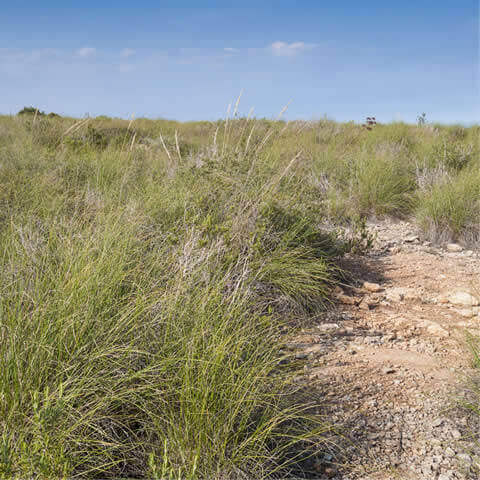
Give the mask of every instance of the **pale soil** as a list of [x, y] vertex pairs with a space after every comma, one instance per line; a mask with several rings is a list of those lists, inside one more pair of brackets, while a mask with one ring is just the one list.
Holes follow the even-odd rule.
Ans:
[[[334, 439], [337, 444], [324, 457], [331, 462], [318, 464], [317, 469], [324, 478], [376, 480], [404, 479], [427, 480], [480, 479], [480, 472], [476, 472], [480, 423], [466, 411], [458, 407], [458, 398], [469, 395], [465, 376], [472, 374], [471, 359], [465, 340], [465, 329], [480, 333], [480, 315], [475, 307], [451, 305], [448, 296], [458, 291], [470, 292], [480, 300], [480, 252], [474, 251], [450, 252], [441, 247], [432, 247], [415, 238], [414, 226], [403, 222], [389, 222], [369, 225], [378, 235], [374, 250], [366, 257], [350, 258], [345, 267], [355, 271], [353, 277], [378, 284], [379, 291], [374, 293], [364, 289], [361, 282], [337, 292], [339, 304], [317, 324], [303, 330], [289, 347], [303, 365], [303, 372], [296, 380], [306, 388], [320, 392], [319, 410], [343, 425], [342, 431]], [[355, 300], [355, 305], [345, 304]]]

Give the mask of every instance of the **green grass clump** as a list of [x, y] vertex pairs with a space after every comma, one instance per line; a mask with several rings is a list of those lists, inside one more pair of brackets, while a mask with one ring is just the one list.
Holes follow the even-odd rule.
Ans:
[[478, 244], [480, 240], [480, 167], [473, 165], [454, 176], [446, 179], [420, 195], [416, 212], [417, 219], [424, 230], [433, 241], [442, 241], [459, 240], [472, 244]]

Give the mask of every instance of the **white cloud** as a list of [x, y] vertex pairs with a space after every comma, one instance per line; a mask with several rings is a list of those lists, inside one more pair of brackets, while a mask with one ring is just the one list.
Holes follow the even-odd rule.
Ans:
[[238, 49], [229, 47], [224, 48], [224, 51], [227, 52], [231, 53], [238, 52]]
[[289, 44], [281, 41], [278, 41], [271, 44], [269, 48], [274, 55], [279, 56], [293, 56], [310, 49], [315, 46], [312, 44], [307, 44], [303, 42], [294, 42]]
[[136, 51], [134, 49], [128, 48], [124, 48], [121, 52], [121, 56], [125, 58], [131, 57], [131, 56], [135, 55]]
[[96, 49], [91, 47], [82, 47], [76, 51], [76, 54], [81, 57], [85, 58], [94, 56], [96, 53]]

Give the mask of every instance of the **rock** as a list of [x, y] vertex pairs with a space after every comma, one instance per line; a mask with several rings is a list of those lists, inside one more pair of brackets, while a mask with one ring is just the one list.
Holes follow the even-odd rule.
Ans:
[[451, 431], [451, 434], [454, 439], [459, 440], [462, 436], [461, 432], [459, 430], [455, 429]]
[[438, 418], [432, 422], [432, 426], [435, 428], [440, 426], [444, 423], [444, 419], [440, 418]]
[[448, 297], [450, 303], [457, 305], [472, 306], [476, 306], [480, 305], [480, 301], [474, 296], [467, 292], [461, 291], [457, 291]]
[[464, 453], [457, 455], [458, 460], [462, 463], [466, 465], [471, 465], [473, 461], [471, 456], [465, 453]]
[[407, 289], [402, 287], [393, 287], [395, 288], [391, 288], [386, 291], [386, 298], [391, 301], [394, 302], [398, 302], [403, 301], [407, 292]]
[[419, 292], [412, 289], [406, 289], [405, 296], [405, 300], [416, 301], [421, 301], [424, 303], [428, 303], [428, 298], [424, 295], [426, 294], [419, 293]]
[[343, 294], [341, 295], [339, 295], [336, 297], [339, 302], [343, 304], [350, 305], [355, 305], [359, 302], [358, 301], [355, 297], [351, 297]]
[[449, 252], [461, 252], [463, 249], [463, 247], [458, 244], [454, 243], [448, 243], [446, 247]]
[[358, 306], [360, 309], [365, 310], [370, 310], [374, 308], [378, 305], [378, 302], [375, 300], [367, 296], [365, 296], [361, 301]]
[[436, 302], [440, 304], [445, 304], [449, 303], [449, 301], [447, 297], [443, 296], [439, 296], [438, 298], [437, 296]]
[[442, 473], [438, 476], [437, 480], [453, 480], [455, 477], [453, 473], [454, 472], [444, 472], [446, 473]]
[[476, 314], [473, 309], [462, 309], [460, 310], [455, 310], [457, 313], [463, 317], [467, 318], [471, 318], [476, 315]]
[[445, 451], [445, 455], [448, 457], [453, 457], [455, 456], [455, 452], [451, 447], [447, 447]]
[[330, 332], [339, 329], [339, 325], [335, 323], [325, 323], [317, 326], [318, 329], [324, 332]]
[[371, 292], [379, 292], [384, 289], [379, 285], [380, 284], [368, 282], [364, 282], [363, 284], [363, 288], [368, 291]]
[[395, 373], [395, 369], [391, 367], [385, 367], [382, 369], [382, 373], [385, 374], [390, 374]]
[[443, 337], [447, 337], [449, 336], [449, 332], [445, 329], [435, 322], [427, 321], [425, 321], [424, 324], [428, 333], [435, 336]]
[[418, 241], [419, 239], [420, 238], [416, 235], [411, 235], [407, 237], [403, 240], [407, 243], [413, 243]]
[[328, 468], [325, 468], [324, 472], [327, 477], [330, 478], [334, 477], [337, 473], [337, 470], [335, 468], [331, 467], [326, 467]]
[[337, 285], [337, 287], [336, 285], [333, 291], [333, 294], [336, 296], [343, 295], [344, 293], [343, 289]]

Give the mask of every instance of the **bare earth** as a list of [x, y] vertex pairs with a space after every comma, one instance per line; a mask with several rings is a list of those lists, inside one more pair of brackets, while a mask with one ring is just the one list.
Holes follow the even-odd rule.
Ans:
[[363, 282], [336, 291], [337, 308], [316, 325], [303, 331], [289, 347], [303, 364], [303, 374], [296, 379], [307, 388], [316, 390], [324, 400], [319, 409], [344, 426], [334, 440], [341, 449], [334, 446], [317, 469], [322, 478], [376, 480], [404, 479], [431, 480], [480, 479], [478, 459], [480, 428], [478, 421], [458, 405], [458, 398], [468, 398], [466, 376], [473, 373], [465, 335], [466, 330], [480, 334], [480, 276], [480, 252], [458, 247], [433, 247], [417, 237], [414, 226], [404, 222], [386, 222], [368, 225], [377, 235], [375, 249], [365, 258], [351, 258], [346, 266]]

